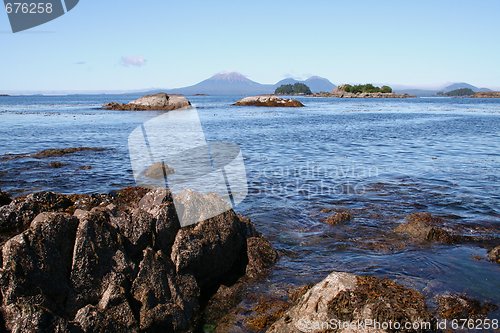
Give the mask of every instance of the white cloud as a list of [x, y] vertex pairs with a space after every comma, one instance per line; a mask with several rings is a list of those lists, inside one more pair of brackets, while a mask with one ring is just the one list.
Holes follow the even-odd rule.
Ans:
[[121, 65], [127, 67], [131, 67], [129, 66], [136, 67], [141, 67], [145, 65], [147, 61], [143, 56], [123, 56], [121, 59]]

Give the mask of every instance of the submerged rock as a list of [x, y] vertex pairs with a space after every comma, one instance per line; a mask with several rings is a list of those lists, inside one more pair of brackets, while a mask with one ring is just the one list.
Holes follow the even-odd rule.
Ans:
[[64, 162], [55, 161], [54, 162], [50, 162], [49, 165], [50, 168], [54, 168], [56, 169], [61, 168], [67, 165], [68, 164], [62, 163]]
[[163, 180], [169, 175], [175, 174], [175, 170], [163, 162], [156, 162], [147, 168], [142, 174], [143, 177], [149, 178], [155, 180]]
[[159, 94], [147, 95], [139, 98], [127, 104], [116, 103], [114, 102], [106, 104], [103, 107], [104, 109], [113, 110], [145, 111], [148, 110], [162, 110], [169, 111], [179, 109], [187, 108], [191, 107], [191, 103], [187, 99], [187, 98], [181, 95], [171, 95], [164, 93], [157, 93]]
[[496, 305], [489, 303], [482, 303], [477, 300], [472, 299], [464, 295], [442, 295], [437, 297], [438, 309], [438, 316], [443, 319], [472, 319], [485, 318], [490, 311], [497, 309]]
[[325, 219], [325, 222], [331, 225], [335, 225], [346, 222], [351, 221], [353, 217], [351, 212], [347, 210], [342, 210], [337, 212]]
[[[15, 160], [25, 158], [46, 159], [44, 158], [60, 157], [71, 154], [82, 152], [101, 152], [107, 150], [107, 148], [97, 147], [72, 147], [70, 148], [58, 148], [46, 149], [35, 153], [29, 154], [9, 154], [1, 156], [1, 160]], [[51, 162], [54, 163], [61, 163], [59, 162]]]
[[492, 249], [488, 252], [488, 259], [493, 262], [500, 264], [500, 246], [498, 246]]
[[418, 213], [414, 213], [406, 217], [406, 222], [396, 227], [395, 230], [398, 233], [404, 234], [417, 242], [421, 242], [425, 241], [432, 242], [437, 242], [450, 244], [456, 242], [459, 236], [453, 235], [442, 227], [442, 219], [426, 212], [420, 212]]
[[431, 316], [426, 306], [424, 298], [419, 292], [403, 287], [390, 280], [371, 277], [366, 277], [345, 273], [333, 272], [325, 279], [308, 290], [300, 299], [298, 303], [289, 310], [266, 331], [270, 333], [324, 332], [329, 330], [323, 324], [333, 322], [353, 323], [354, 329], [344, 331], [355, 332], [385, 332], [382, 330], [378, 330], [374, 327], [356, 328], [356, 323], [360, 321], [365, 323], [370, 321], [387, 322], [421, 322], [430, 321]]
[[[111, 331], [128, 332], [151, 331], [180, 332], [192, 331], [199, 325], [201, 304], [224, 282], [229, 286], [241, 279], [259, 274], [261, 269], [264, 273], [274, 261], [273, 249], [255, 230], [249, 220], [239, 216], [231, 210], [186, 228], [181, 228], [173, 205], [172, 196], [169, 191], [160, 189], [150, 191], [139, 188], [130, 188], [108, 195], [64, 195], [47, 192], [16, 199], [11, 204], [1, 207], [0, 221], [4, 231], [18, 228], [21, 233], [9, 239], [2, 247], [2, 258], [0, 262], [0, 327], [13, 332], [69, 331], [82, 332], [100, 332]], [[189, 208], [189, 200], [197, 200], [197, 205], [205, 200], [208, 204], [216, 199], [211, 195], [191, 194], [182, 201]]]
[[299, 100], [281, 98], [276, 96], [270, 95], [264, 95], [262, 96], [258, 96], [246, 97], [236, 102], [234, 105], [239, 106], [251, 106], [272, 107], [305, 107]]

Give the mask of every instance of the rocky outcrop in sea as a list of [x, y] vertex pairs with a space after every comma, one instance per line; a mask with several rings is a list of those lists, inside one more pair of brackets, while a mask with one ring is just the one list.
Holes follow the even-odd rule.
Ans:
[[493, 92], [477, 92], [471, 97], [476, 98], [500, 98], [500, 92], [496, 91], [491, 91]]
[[305, 107], [300, 101], [292, 99], [281, 98], [273, 95], [264, 95], [262, 96], [258, 96], [246, 97], [236, 102], [234, 105], [239, 106], [249, 106], [270, 107]]
[[348, 98], [414, 98], [415, 96], [407, 94], [387, 93], [378, 92], [376, 93], [355, 93], [347, 92], [337, 88], [330, 93], [319, 95], [316, 97], [325, 97]]
[[175, 95], [163, 93], [157, 93], [159, 94], [147, 95], [139, 98], [129, 103], [125, 104], [113, 102], [104, 105], [103, 108], [109, 110], [117, 110], [140, 111], [153, 110], [168, 111], [180, 109], [187, 108], [191, 107], [191, 104], [187, 98], [181, 95]]

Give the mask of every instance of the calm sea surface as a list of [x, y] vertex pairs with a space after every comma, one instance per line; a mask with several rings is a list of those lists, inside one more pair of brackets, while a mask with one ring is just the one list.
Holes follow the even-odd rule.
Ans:
[[[494, 243], [500, 243], [500, 100], [451, 99], [355, 100], [301, 98], [307, 107], [298, 109], [268, 109], [230, 106], [238, 97], [189, 97], [197, 108], [207, 140], [234, 142], [240, 146], [244, 156], [250, 194], [235, 210], [252, 218], [258, 228], [283, 255], [270, 278], [255, 288], [279, 291], [285, 286], [316, 282], [333, 270], [389, 277], [422, 291], [430, 296], [443, 292], [459, 292], [500, 304], [500, 266], [485, 260], [486, 250], [477, 244], [400, 246], [391, 242], [391, 230], [410, 213], [424, 211], [443, 217], [448, 225], [467, 235], [488, 238]], [[34, 97], [0, 97], [0, 155], [32, 153], [49, 148], [74, 147], [101, 147], [109, 149], [103, 152], [83, 152], [56, 158], [38, 160], [31, 158], [0, 160], [0, 188], [15, 195], [45, 190], [67, 193], [106, 192], [134, 184], [126, 139], [136, 127], [160, 114], [156, 112], [125, 112], [100, 110], [100, 104], [111, 101], [128, 102], [137, 95], [99, 96]], [[352, 210], [354, 220], [342, 226], [329, 226], [320, 221], [327, 216], [320, 211], [325, 208]], [[55, 160], [65, 165], [56, 169], [47, 166]]]

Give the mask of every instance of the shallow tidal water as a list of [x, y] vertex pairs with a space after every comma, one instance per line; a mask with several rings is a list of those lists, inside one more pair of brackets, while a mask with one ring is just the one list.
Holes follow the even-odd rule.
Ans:
[[[197, 108], [207, 141], [230, 141], [239, 145], [244, 157], [250, 195], [235, 209], [249, 217], [281, 253], [281, 259], [267, 279], [255, 286], [256, 291], [279, 294], [285, 287], [317, 282], [334, 270], [390, 278], [423, 292], [429, 297], [446, 292], [461, 293], [500, 305], [500, 266], [486, 260], [486, 249], [479, 244], [446, 245], [432, 244], [397, 244], [390, 238], [391, 230], [409, 214], [424, 211], [443, 217], [449, 227], [468, 235], [486, 238], [492, 243], [500, 244], [500, 100], [430, 98], [395, 100], [301, 98], [306, 108], [279, 108], [273, 109], [230, 106], [238, 97], [195, 96], [189, 98]], [[0, 189], [16, 195], [48, 190], [66, 193], [103, 193], [134, 184], [127, 144], [129, 134], [144, 122], [161, 114], [157, 112], [104, 111], [99, 106], [108, 101], [127, 102], [139, 96], [134, 95], [0, 97]], [[30, 154], [44, 149], [65, 147], [100, 147], [106, 151], [82, 152], [48, 159], [8, 158], [12, 154]], [[326, 209], [350, 209], [355, 219], [343, 225], [331, 226], [320, 221], [328, 216], [320, 211]], [[64, 163], [60, 168], [49, 168], [50, 161]], [[490, 315], [499, 318], [498, 310]]]

